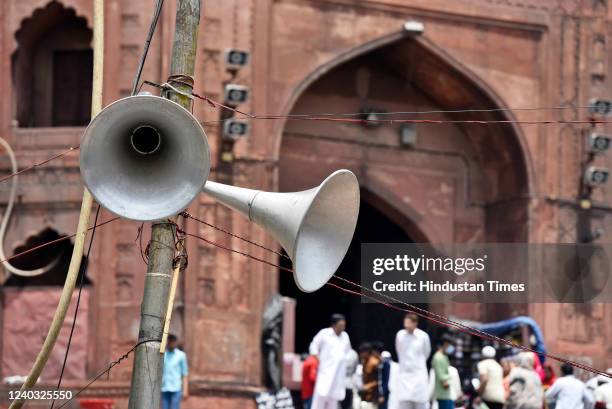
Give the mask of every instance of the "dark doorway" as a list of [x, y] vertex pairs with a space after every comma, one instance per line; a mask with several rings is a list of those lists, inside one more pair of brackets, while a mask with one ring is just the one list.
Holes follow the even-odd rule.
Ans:
[[[29, 237], [22, 243], [16, 246], [14, 250], [14, 254], [26, 253], [9, 261], [16, 268], [27, 270], [32, 270], [49, 265], [54, 265], [51, 269], [42, 275], [26, 277], [11, 275], [4, 284], [5, 287], [63, 286], [67, 276], [68, 268], [70, 263], [73, 246], [71, 241], [67, 239], [58, 241], [50, 245], [38, 248], [44, 244], [61, 239], [63, 236], [53, 229], [47, 228], [34, 235]], [[84, 255], [77, 283], [80, 282], [81, 276], [87, 263]], [[90, 286], [91, 282], [86, 275], [83, 283]], [[31, 249], [36, 249], [30, 252], [26, 252]]]
[[84, 126], [89, 122], [91, 105], [93, 58], [93, 50], [82, 50], [55, 51], [53, 55], [53, 100], [52, 105], [53, 109], [52, 120], [52, 126]]
[[91, 42], [93, 34], [85, 18], [77, 16], [74, 9], [64, 7], [60, 2], [52, 1], [43, 8], [36, 9], [32, 16], [24, 20], [15, 35], [18, 46], [12, 56], [12, 72], [16, 98], [16, 106], [15, 119], [19, 127], [82, 126], [88, 123], [91, 104], [90, 100], [93, 68]]
[[[1, 289], [0, 297], [3, 301], [2, 310], [3, 325], [1, 329], [2, 347], [0, 351], [4, 374], [19, 374], [28, 372], [38, 353], [43, 337], [46, 333], [56, 307], [62, 294], [62, 288], [65, 283], [73, 249], [71, 240], [60, 234], [54, 229], [47, 227], [14, 246], [14, 254], [22, 254], [9, 261], [14, 267], [25, 270], [33, 270], [44, 267], [47, 271], [40, 275], [27, 277], [10, 274]], [[73, 292], [66, 324], [72, 324], [78, 297], [80, 301], [78, 318], [74, 320], [75, 330], [71, 340], [70, 357], [64, 369], [62, 365], [69, 332], [65, 326], [60, 332], [57, 347], [49, 358], [49, 362], [41, 376], [48, 380], [57, 379], [62, 371], [65, 380], [86, 380], [87, 370], [88, 339], [90, 335], [90, 318], [91, 282], [86, 275], [87, 259], [84, 255], [81, 261], [81, 271], [77, 279], [78, 284], [83, 277], [84, 289]], [[49, 241], [54, 243], [45, 246]]]
[[[280, 291], [282, 295], [296, 299], [296, 320], [295, 349], [297, 353], [307, 352], [309, 344], [318, 330], [329, 325], [329, 318], [332, 313], [341, 313], [347, 316], [347, 330], [354, 349], [362, 342], [369, 341], [382, 341], [387, 349], [395, 356], [394, 345], [395, 334], [402, 326], [403, 314], [380, 304], [362, 303], [361, 297], [346, 293], [336, 288], [326, 286], [313, 293], [304, 293], [297, 288], [290, 273], [280, 271]], [[357, 228], [348, 252], [336, 275], [360, 284], [360, 256], [362, 243], [409, 243], [414, 241], [403, 230], [372, 205], [362, 200]], [[290, 267], [285, 259], [281, 258], [281, 264]], [[420, 327], [425, 327], [427, 322], [420, 322]]]

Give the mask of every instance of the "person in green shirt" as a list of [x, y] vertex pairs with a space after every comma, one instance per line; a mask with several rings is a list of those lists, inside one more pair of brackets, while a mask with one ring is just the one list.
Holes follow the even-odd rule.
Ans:
[[444, 334], [441, 339], [436, 353], [433, 356], [431, 364], [435, 374], [435, 379], [434, 398], [437, 400], [439, 409], [454, 409], [454, 403], [451, 397], [451, 392], [450, 385], [451, 377], [449, 371], [450, 362], [448, 356], [452, 355], [455, 352], [454, 341], [449, 334]]

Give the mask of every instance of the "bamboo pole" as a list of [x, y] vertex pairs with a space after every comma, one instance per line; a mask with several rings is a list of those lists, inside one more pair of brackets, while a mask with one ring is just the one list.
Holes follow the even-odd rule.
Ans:
[[[172, 283], [173, 261], [175, 254], [175, 233], [172, 221], [161, 221], [152, 224], [151, 244], [145, 281], [143, 300], [141, 306], [141, 317], [139, 333], [139, 342], [159, 339], [159, 341], [142, 343], [135, 349], [130, 395], [128, 409], [155, 409], [160, 407], [163, 360], [164, 356], [160, 354], [161, 342]], [[177, 0], [176, 20], [169, 83], [185, 94], [191, 94], [193, 83], [184, 83], [193, 77], [195, 70], [196, 47], [200, 15], [200, 0]], [[191, 98], [172, 91], [167, 97], [188, 110], [191, 106]], [[182, 80], [176, 82], [177, 76]]]
[[183, 242], [179, 241], [176, 254], [175, 260], [177, 260], [176, 265], [173, 271], [172, 280], [164, 324], [160, 349], [161, 354], [165, 353], [169, 331], [171, 319], [174, 307], [174, 303], [180, 274], [185, 268], [185, 248]]
[[166, 349], [167, 339], [169, 332], [170, 323], [173, 310], [176, 291], [178, 281], [181, 269], [180, 263], [178, 263], [173, 272], [172, 281], [166, 314], [163, 331], [160, 349], [160, 353], [164, 353]]
[[[32, 388], [36, 383], [50, 356], [63, 324], [69, 306], [79, 273], [81, 265], [85, 240], [87, 234], [93, 201], [92, 196], [85, 187], [74, 245], [67, 276], [58, 305], [43, 345], [29, 374], [20, 391]], [[102, 109], [103, 68], [104, 50], [104, 0], [93, 0], [94, 5], [93, 22], [93, 49], [94, 53], [93, 68], [92, 101], [92, 118]], [[15, 400], [11, 404], [9, 409], [20, 409], [25, 402], [24, 400]]]

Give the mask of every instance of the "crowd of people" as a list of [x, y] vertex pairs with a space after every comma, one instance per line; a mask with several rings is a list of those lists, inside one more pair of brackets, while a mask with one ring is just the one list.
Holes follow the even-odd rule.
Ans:
[[[468, 409], [612, 409], [612, 379], [601, 374], [585, 383], [574, 376], [574, 367], [568, 364], [561, 365], [559, 378], [550, 364], [542, 365], [539, 355], [531, 352], [521, 352], [498, 359], [496, 349], [490, 345], [485, 345], [475, 366], [475, 376], [462, 383], [457, 369], [450, 364], [455, 352], [455, 341], [450, 333], [441, 336], [434, 351], [428, 333], [418, 328], [418, 315], [409, 312], [404, 319], [404, 328], [397, 332], [394, 348], [399, 361], [393, 361], [391, 353], [380, 342], [364, 343], [355, 351], [346, 332], [346, 318], [339, 314], [332, 315], [330, 327], [320, 330], [312, 340], [302, 370], [302, 400], [304, 409], [452, 409], [461, 407]], [[612, 375], [612, 368], [607, 372]]]

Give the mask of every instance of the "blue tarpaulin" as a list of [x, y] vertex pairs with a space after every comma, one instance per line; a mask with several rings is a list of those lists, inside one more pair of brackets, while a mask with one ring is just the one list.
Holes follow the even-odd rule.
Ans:
[[535, 320], [529, 317], [523, 316], [513, 318], [479, 325], [478, 329], [496, 336], [501, 336], [519, 328], [525, 325], [529, 327], [536, 340], [536, 343], [533, 349], [538, 351], [541, 362], [544, 362], [545, 358], [546, 349], [542, 332]]

